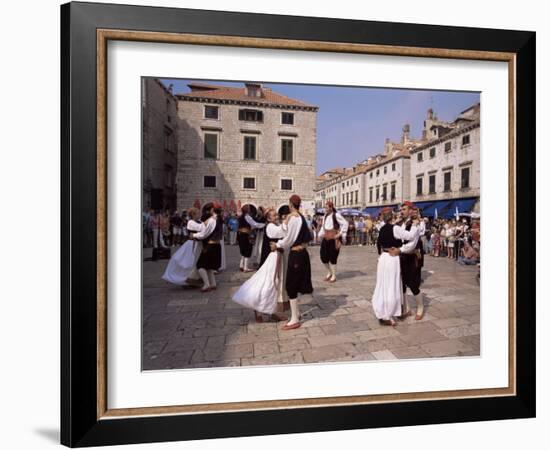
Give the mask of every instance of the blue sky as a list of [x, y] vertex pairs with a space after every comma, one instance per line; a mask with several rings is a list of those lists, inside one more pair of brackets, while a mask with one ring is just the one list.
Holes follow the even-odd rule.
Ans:
[[[349, 167], [371, 155], [383, 152], [384, 141], [387, 136], [394, 141], [400, 140], [402, 126], [406, 123], [411, 124], [411, 137], [420, 137], [424, 120], [428, 108], [432, 107], [440, 120], [453, 120], [459, 112], [480, 101], [480, 93], [474, 92], [436, 91], [401, 89], [300, 85], [265, 83], [263, 84], [282, 94], [319, 107], [317, 137], [317, 174], [335, 167]], [[166, 85], [173, 84], [173, 93], [189, 92], [187, 84], [193, 80], [171, 79], [161, 79]], [[242, 87], [242, 82], [224, 82], [209, 80], [199, 80], [203, 82]]]

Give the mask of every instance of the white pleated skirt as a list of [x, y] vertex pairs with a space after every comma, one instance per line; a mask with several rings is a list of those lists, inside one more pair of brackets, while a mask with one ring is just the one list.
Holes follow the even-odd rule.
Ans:
[[279, 255], [279, 259], [277, 258], [278, 252], [271, 252], [264, 263], [255, 274], [243, 284], [232, 297], [233, 301], [242, 306], [267, 314], [273, 314], [277, 309], [277, 302], [284, 296], [283, 255]]
[[162, 279], [176, 285], [182, 285], [186, 284], [187, 279], [192, 275], [195, 270], [196, 264], [202, 249], [202, 243], [199, 241], [187, 240], [174, 254], [169, 261], [164, 273]]
[[403, 296], [400, 263], [400, 258], [397, 256], [391, 256], [384, 251], [380, 256], [378, 262], [376, 284], [372, 300], [372, 304], [375, 315], [378, 319], [390, 320], [393, 317], [401, 315], [401, 308]]

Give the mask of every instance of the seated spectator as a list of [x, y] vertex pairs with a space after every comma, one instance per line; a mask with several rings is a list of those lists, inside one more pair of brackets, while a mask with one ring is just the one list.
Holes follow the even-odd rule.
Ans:
[[476, 249], [474, 249], [468, 242], [464, 242], [464, 247], [462, 251], [463, 256], [459, 256], [458, 262], [463, 265], [475, 265], [480, 262], [479, 253]]

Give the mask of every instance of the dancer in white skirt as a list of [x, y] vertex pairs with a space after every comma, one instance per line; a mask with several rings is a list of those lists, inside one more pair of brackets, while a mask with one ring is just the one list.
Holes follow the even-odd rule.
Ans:
[[[196, 268], [196, 264], [202, 249], [202, 242], [189, 239], [172, 256], [161, 279], [177, 285], [186, 285], [191, 281], [199, 278]], [[200, 211], [196, 208], [190, 208], [188, 211], [189, 219], [187, 225], [187, 229], [190, 236], [202, 230], [205, 226], [198, 221]]]
[[[257, 322], [263, 322], [262, 314], [269, 314], [273, 320], [280, 321], [284, 321], [288, 318], [275, 312], [278, 310], [283, 310], [288, 308], [288, 299], [285, 288], [285, 282], [286, 256], [283, 248], [276, 251], [271, 251], [258, 271], [240, 287], [238, 291], [232, 297], [233, 301], [241, 305], [254, 310]], [[284, 225], [277, 225], [277, 212], [273, 209], [269, 209], [265, 215], [267, 222], [264, 239], [270, 242], [276, 242], [285, 236]]]
[[372, 304], [375, 315], [379, 320], [380, 324], [392, 326], [396, 325], [395, 318], [401, 316], [401, 309], [403, 293], [400, 260], [399, 256], [401, 247], [403, 246], [403, 240], [410, 240], [416, 235], [418, 231], [416, 226], [412, 227], [410, 231], [405, 231], [404, 229], [393, 224], [393, 214], [391, 208], [384, 208], [381, 214], [381, 218], [384, 223], [380, 230], [377, 242], [379, 257], [377, 268], [376, 286], [372, 300]]

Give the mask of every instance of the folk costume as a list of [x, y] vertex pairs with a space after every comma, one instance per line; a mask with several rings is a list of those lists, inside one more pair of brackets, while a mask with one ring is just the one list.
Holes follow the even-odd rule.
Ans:
[[[279, 249], [275, 251], [270, 250], [264, 262], [255, 274], [242, 285], [233, 296], [232, 300], [241, 305], [261, 313], [273, 315], [276, 311], [281, 311], [288, 308], [288, 299], [285, 288], [285, 281], [286, 257], [284, 249]], [[285, 233], [282, 227], [269, 222], [265, 231], [266, 235], [264, 241], [277, 242], [284, 237]]]
[[[196, 264], [202, 249], [202, 242], [190, 239], [183, 244], [172, 256], [161, 279], [177, 285], [185, 285], [190, 278], [198, 278], [198, 274], [194, 277], [193, 274], [196, 273]], [[190, 219], [187, 224], [187, 229], [190, 235], [200, 232], [205, 227], [201, 223]]]
[[222, 264], [222, 255], [221, 242], [223, 234], [223, 219], [215, 214], [214, 214], [204, 221], [205, 225], [203, 230], [195, 234], [193, 238], [203, 242], [203, 247], [197, 262], [197, 266], [198, 272], [203, 282], [203, 286], [200, 291], [207, 292], [205, 291], [216, 289], [216, 282], [214, 274]]
[[407, 286], [411, 291], [416, 299], [417, 308], [416, 319], [419, 320], [423, 317], [423, 299], [420, 291], [421, 277], [421, 271], [420, 267], [422, 254], [420, 239], [420, 227], [413, 227], [411, 219], [401, 225], [401, 231], [408, 232], [414, 230], [413, 236], [406, 238], [402, 238], [403, 244], [400, 248], [401, 253], [400, 257], [403, 289], [403, 300], [404, 309], [402, 314], [405, 316], [410, 315], [409, 307], [406, 295]]
[[[340, 213], [334, 211], [324, 216], [321, 228], [319, 232], [319, 239], [321, 239], [320, 257], [322, 262], [327, 269], [327, 274], [324, 281], [335, 282], [336, 280], [337, 261], [342, 243], [345, 240], [349, 224]], [[327, 206], [333, 207], [332, 202], [328, 202]]]
[[[295, 209], [288, 217], [287, 234], [275, 244], [278, 249], [283, 249], [288, 252], [288, 259], [285, 286], [290, 303], [291, 317], [289, 321], [283, 329], [288, 330], [300, 327], [298, 300], [297, 301], [298, 294], [311, 294], [313, 290], [311, 279], [311, 268], [309, 254], [307, 250], [307, 245], [311, 240], [311, 233], [304, 217]], [[300, 196], [294, 195], [290, 197], [290, 201], [297, 210], [301, 202]]]
[[[253, 248], [251, 258], [254, 263], [260, 266], [262, 262], [262, 253], [265, 235], [265, 228], [257, 228], [253, 233], [255, 236]], [[258, 214], [253, 220], [257, 223], [266, 226], [266, 220], [264, 216]]]
[[381, 227], [377, 241], [377, 245], [379, 257], [377, 267], [377, 273], [376, 284], [372, 300], [372, 304], [375, 316], [380, 320], [387, 322], [394, 318], [402, 315], [403, 292], [400, 256], [391, 256], [388, 252], [392, 247], [397, 248], [402, 248], [402, 240], [415, 238], [416, 228], [408, 232], [404, 231], [401, 227], [388, 223]]
[[251, 234], [253, 229], [261, 229], [265, 227], [265, 223], [256, 222], [243, 207], [243, 212], [238, 219], [238, 226], [237, 239], [241, 256], [240, 265], [240, 271], [249, 272], [253, 270], [249, 266], [249, 260], [252, 254], [253, 248], [251, 241]]

